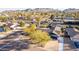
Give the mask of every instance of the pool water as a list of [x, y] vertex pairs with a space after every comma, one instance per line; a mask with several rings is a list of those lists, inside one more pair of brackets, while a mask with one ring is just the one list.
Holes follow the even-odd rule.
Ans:
[[79, 48], [79, 42], [74, 42], [76, 48]]
[[4, 28], [0, 27], [0, 32], [4, 32]]

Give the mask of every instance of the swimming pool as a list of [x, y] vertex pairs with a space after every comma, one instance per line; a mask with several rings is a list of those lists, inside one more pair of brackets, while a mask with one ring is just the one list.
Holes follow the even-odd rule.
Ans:
[[0, 27], [0, 32], [4, 32], [4, 28]]
[[79, 42], [74, 42], [76, 48], [79, 48]]

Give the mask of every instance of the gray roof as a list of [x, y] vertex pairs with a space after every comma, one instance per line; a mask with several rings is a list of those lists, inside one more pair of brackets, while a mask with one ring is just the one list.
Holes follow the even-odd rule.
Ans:
[[71, 39], [71, 40], [75, 41], [79, 41], [79, 32], [77, 32], [72, 28], [66, 28], [66, 32], [67, 32]]

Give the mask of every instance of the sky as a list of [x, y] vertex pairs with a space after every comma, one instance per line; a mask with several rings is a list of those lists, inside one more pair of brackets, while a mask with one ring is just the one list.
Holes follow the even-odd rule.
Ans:
[[7, 10], [12, 10], [21, 9], [26, 8], [24, 9], [29, 8], [52, 8], [62, 10], [69, 8], [77, 8], [78, 10], [79, 6], [79, 0], [0, 0], [0, 11]]
[[24, 10], [26, 8], [0, 8], [0, 11], [11, 10]]

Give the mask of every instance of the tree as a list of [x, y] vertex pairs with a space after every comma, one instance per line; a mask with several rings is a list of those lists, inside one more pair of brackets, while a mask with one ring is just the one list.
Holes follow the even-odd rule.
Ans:
[[25, 25], [24, 21], [20, 21], [19, 23], [20, 27], [23, 27]]
[[52, 21], [54, 19], [54, 15], [51, 15], [50, 18]]
[[27, 13], [26, 17], [25, 18], [30, 21], [31, 19], [31, 14]]
[[8, 17], [4, 16], [0, 16], [0, 20], [4, 22], [7, 21]]
[[12, 21], [14, 23], [16, 23], [16, 19], [14, 17]]
[[42, 19], [42, 16], [39, 16], [35, 18], [38, 24], [38, 29], [40, 27], [40, 23]]
[[63, 12], [61, 15], [61, 19], [64, 20], [65, 16], [65, 14]]
[[75, 12], [73, 15], [74, 19], [79, 19], [79, 12]]

